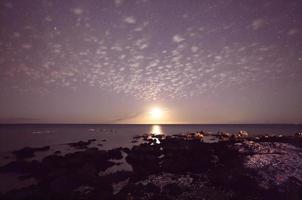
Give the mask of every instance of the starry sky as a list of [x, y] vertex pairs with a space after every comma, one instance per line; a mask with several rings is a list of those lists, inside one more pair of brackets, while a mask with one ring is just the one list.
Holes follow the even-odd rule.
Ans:
[[164, 117], [160, 123], [302, 123], [302, 0], [296, 0], [109, 0], [0, 0], [0, 123], [152, 123], [146, 114], [150, 108], [155, 106], [163, 109]]

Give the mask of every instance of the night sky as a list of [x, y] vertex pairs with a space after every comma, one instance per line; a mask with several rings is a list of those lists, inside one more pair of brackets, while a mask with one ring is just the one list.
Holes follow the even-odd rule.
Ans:
[[156, 123], [302, 123], [302, 0], [111, 0], [87, 0], [83, 1], [59, 0], [0, 0], [0, 123], [7, 123], [149, 123], [153, 123], [147, 112], [153, 107], [159, 107], [163, 112], [163, 118]]

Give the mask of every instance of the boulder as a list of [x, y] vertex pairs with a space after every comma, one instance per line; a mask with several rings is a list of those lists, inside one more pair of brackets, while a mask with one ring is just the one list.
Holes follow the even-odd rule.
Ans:
[[248, 136], [248, 135], [247, 131], [241, 130], [240, 132], [239, 130], [238, 137], [243, 138], [249, 137]]

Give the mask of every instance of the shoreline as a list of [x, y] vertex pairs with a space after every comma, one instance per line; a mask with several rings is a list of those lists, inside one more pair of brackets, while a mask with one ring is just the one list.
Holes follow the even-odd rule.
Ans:
[[[96, 147], [87, 147], [97, 140], [83, 141], [68, 144], [76, 151], [63, 155], [57, 152], [44, 158], [40, 161], [26, 161], [26, 158], [33, 157], [36, 151], [46, 151], [50, 148], [26, 148], [15, 152], [18, 159], [0, 167], [0, 173], [15, 173], [23, 174], [20, 179], [24, 180], [33, 179], [37, 182], [33, 185], [0, 195], [0, 199], [24, 199], [28, 198], [57, 199], [130, 199], [188, 199], [192, 198], [203, 199], [246, 199], [247, 197], [257, 199], [266, 199], [270, 198], [281, 199], [289, 197], [296, 199], [301, 196], [302, 186], [302, 167], [299, 162], [302, 158], [302, 136], [298, 134], [294, 136], [259, 136], [249, 137], [247, 133], [231, 134], [221, 133], [210, 135], [204, 132], [181, 134], [171, 136], [148, 134], [134, 137], [132, 141], [134, 145], [131, 149], [127, 148], [118, 148], [110, 150], [100, 150]], [[115, 171], [115, 167], [124, 165], [129, 164], [127, 171], [121, 167]]]

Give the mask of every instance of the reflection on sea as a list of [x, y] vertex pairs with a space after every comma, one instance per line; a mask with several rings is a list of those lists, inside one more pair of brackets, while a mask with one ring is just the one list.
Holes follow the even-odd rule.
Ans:
[[156, 135], [161, 135], [165, 134], [163, 133], [160, 125], [152, 125], [151, 130], [151, 132], [149, 133]]
[[[156, 144], [160, 144], [160, 141], [158, 137], [163, 138], [161, 137], [165, 135], [164, 134], [162, 130], [160, 125], [152, 125], [151, 129], [150, 134], [148, 137], [148, 139], [153, 139]], [[151, 143], [152, 146], [155, 143]]]

